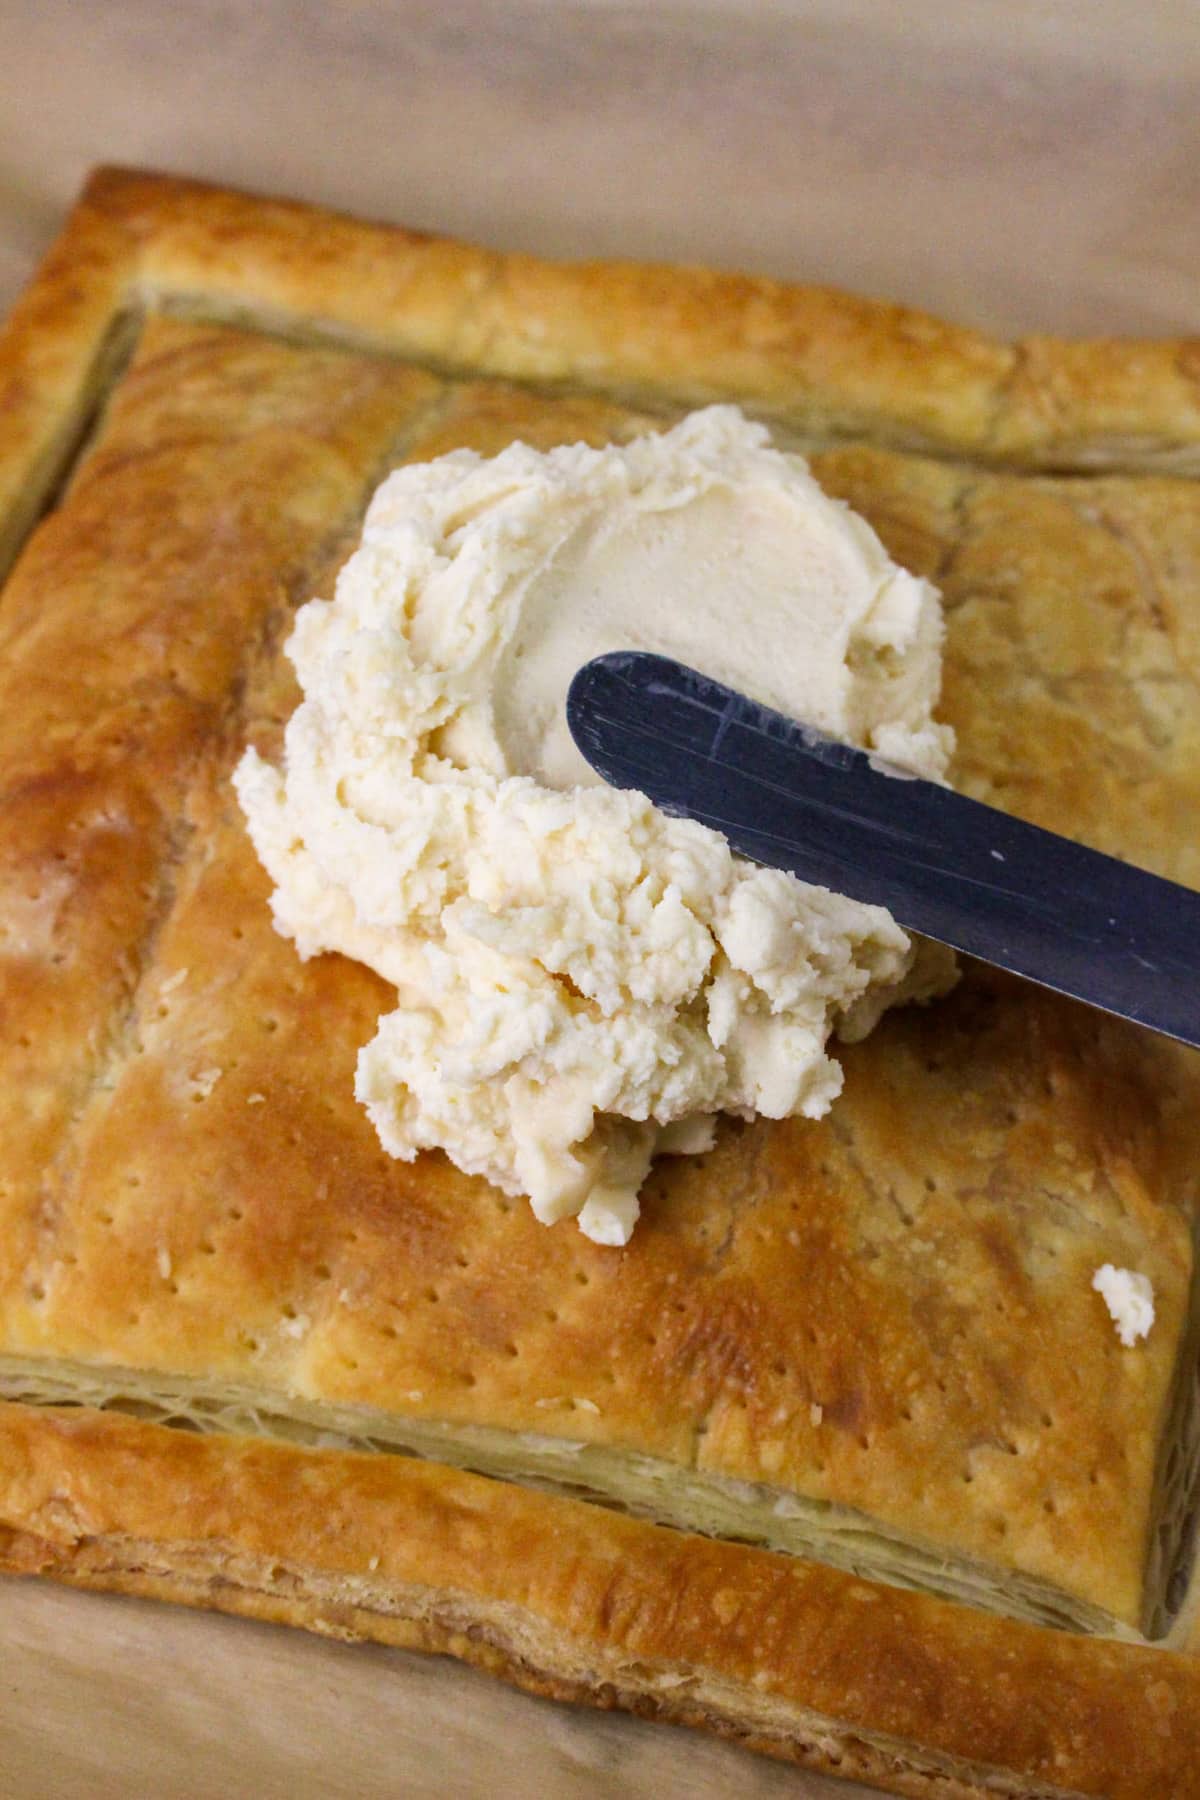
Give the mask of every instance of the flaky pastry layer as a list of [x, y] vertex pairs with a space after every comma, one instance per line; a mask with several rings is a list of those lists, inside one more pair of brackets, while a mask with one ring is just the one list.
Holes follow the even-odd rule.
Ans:
[[[283, 1521], [251, 1483], [246, 1528], [284, 1574], [218, 1586], [195, 1548], [154, 1551], [156, 1525], [123, 1516], [96, 1546], [31, 1557], [44, 1505], [23, 1474], [48, 1442], [86, 1443], [89, 1492], [100, 1497], [132, 1443], [169, 1489], [176, 1467], [341, 1471], [351, 1513], [361, 1468], [383, 1483], [466, 1481], [561, 1544], [554, 1497], [332, 1448], [317, 1459], [229, 1434], [323, 1432], [588, 1492], [569, 1515], [672, 1546], [683, 1570], [725, 1556], [737, 1614], [763, 1558], [845, 1600], [851, 1576], [703, 1541], [695, 1530], [777, 1544], [876, 1577], [873, 1605], [975, 1645], [1014, 1733], [996, 1753], [1013, 1792], [1052, 1778], [1019, 1731], [1008, 1675], [1062, 1657], [1095, 1710], [1146, 1716], [1137, 1670], [1175, 1658], [1027, 1628], [879, 1584], [905, 1582], [1089, 1631], [1157, 1632], [1173, 1607], [1194, 1466], [1191, 1193], [1199, 1146], [1197, 1060], [1030, 989], [975, 971], [945, 1006], [896, 1017], [846, 1055], [847, 1093], [827, 1122], [727, 1129], [711, 1158], [662, 1169], [635, 1244], [620, 1255], [540, 1227], [519, 1207], [430, 1157], [408, 1168], [384, 1158], [351, 1096], [354, 1053], [387, 995], [372, 975], [333, 957], [302, 965], [270, 928], [265, 887], [229, 791], [228, 773], [247, 738], [270, 752], [295, 694], [278, 650], [296, 604], [328, 587], [379, 474], [405, 456], [628, 436], [693, 400], [728, 394], [808, 440], [868, 432], [876, 441], [819, 448], [818, 478], [867, 514], [897, 559], [940, 583], [949, 617], [946, 700], [965, 790], [1186, 881], [1199, 882], [1200, 493], [1192, 481], [1145, 470], [1200, 447], [1185, 346], [1004, 347], [869, 303], [690, 272], [557, 269], [157, 178], [106, 176], [93, 185], [0, 347], [8, 392], [0, 454], [14, 545], [100, 398], [104, 408], [60, 501], [29, 540], [0, 601], [0, 1389], [41, 1402], [7, 1409], [0, 1430], [0, 1504], [10, 1564], [329, 1626], [331, 1599], [316, 1566], [292, 1562]], [[912, 1792], [944, 1777], [940, 1701], [895, 1723], [883, 1659], [864, 1723], [893, 1761], [857, 1766]], [[769, 1740], [754, 1688], [715, 1629], [695, 1718]], [[1159, 1319], [1146, 1345], [1123, 1352], [1089, 1277], [1103, 1260], [1151, 1275]], [[855, 1713], [850, 1690], [816, 1692], [798, 1663], [787, 1740], [831, 1761]], [[649, 1690], [596, 1672], [547, 1624], [535, 1679], [554, 1690], [640, 1706]], [[88, 1415], [77, 1435], [44, 1403], [70, 1396], [222, 1429], [210, 1439]], [[482, 1628], [408, 1597], [405, 1630], [468, 1655]], [[490, 1607], [525, 1605], [522, 1564], [498, 1548]], [[1085, 467], [1122, 459], [1139, 472], [1046, 476], [989, 466], [1007, 459]], [[692, 1528], [687, 1537], [609, 1515], [613, 1504]], [[362, 1605], [353, 1630], [387, 1638], [386, 1608]], [[493, 1660], [521, 1675], [515, 1638]], [[361, 1544], [341, 1574], [367, 1582]]]

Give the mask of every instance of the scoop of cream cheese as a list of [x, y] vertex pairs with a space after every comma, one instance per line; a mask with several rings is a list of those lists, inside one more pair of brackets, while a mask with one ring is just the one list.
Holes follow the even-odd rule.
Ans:
[[719, 833], [661, 814], [644, 795], [605, 788], [576, 751], [565, 723], [564, 697], [575, 668], [599, 652], [634, 647], [669, 653], [785, 712], [932, 778], [944, 774], [951, 736], [931, 715], [939, 688], [942, 622], [936, 590], [892, 563], [872, 530], [734, 407], [713, 407], [624, 446], [537, 451], [517, 443], [489, 461], [464, 450], [389, 475], [368, 507], [361, 544], [339, 574], [334, 598], [302, 607], [288, 648], [305, 696], [287, 725], [282, 769], [247, 751], [234, 777], [256, 850], [274, 882], [273, 917], [304, 957], [335, 949], [368, 964], [397, 988], [397, 1003], [360, 1054], [355, 1088], [388, 1152], [403, 1158], [440, 1146], [461, 1169], [528, 1198], [541, 1221], [572, 1215], [597, 1242], [626, 1243], [638, 1216], [638, 1193], [654, 1155], [710, 1146], [716, 1114], [819, 1117], [838, 1094], [842, 1071], [825, 1049], [831, 1033], [860, 1036], [890, 1003], [939, 991], [952, 980], [950, 955], [913, 943], [887, 913], [737, 859]]

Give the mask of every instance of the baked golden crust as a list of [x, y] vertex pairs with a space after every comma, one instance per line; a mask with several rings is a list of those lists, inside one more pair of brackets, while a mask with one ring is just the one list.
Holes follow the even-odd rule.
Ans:
[[538, 1691], [720, 1728], [769, 1751], [918, 1794], [1097, 1794], [1112, 1800], [1192, 1795], [1200, 1753], [1200, 1663], [1190, 1658], [988, 1618], [927, 1596], [887, 1590], [797, 1559], [687, 1536], [597, 1508], [410, 1459], [325, 1452], [175, 1433], [108, 1414], [0, 1407], [0, 1474], [6, 1499], [0, 1514], [0, 1545], [8, 1565], [316, 1627], [328, 1633], [451, 1651]]
[[94, 179], [91, 206], [150, 228], [140, 280], [185, 306], [194, 294], [206, 315], [226, 297], [234, 319], [248, 307], [275, 315], [293, 331], [302, 320], [349, 335], [352, 341], [500, 377], [597, 388], [681, 406], [728, 398], [810, 434], [871, 436], [878, 441], [1054, 466], [1176, 462], [1200, 467], [1200, 346], [1189, 341], [1074, 345], [1045, 338], [1007, 345], [907, 308], [754, 277], [622, 263], [557, 264], [330, 217], [305, 207], [256, 200], [191, 183], [167, 184], [113, 171]]
[[[115, 175], [94, 183], [67, 236], [102, 245], [71, 284], [71, 254], [57, 252], [0, 367], [24, 366], [43, 336], [59, 344], [33, 362], [5, 473], [47, 443], [104, 337], [103, 310], [139, 294], [224, 318], [247, 313], [298, 339], [338, 332], [390, 354], [275, 342], [262, 331], [151, 316], [65, 498], [30, 541], [0, 601], [0, 1127], [0, 1382], [7, 1393], [131, 1404], [196, 1423], [402, 1448], [596, 1494], [681, 1525], [756, 1539], [1012, 1611], [1131, 1633], [1154, 1624], [1178, 1546], [1192, 1258], [1188, 1204], [1198, 1142], [1196, 1060], [1025, 988], [974, 972], [945, 1006], [898, 1016], [846, 1056], [847, 1094], [826, 1123], [731, 1129], [701, 1166], [665, 1165], [631, 1249], [618, 1255], [554, 1230], [434, 1157], [407, 1168], [383, 1156], [351, 1096], [352, 1059], [387, 995], [372, 975], [333, 957], [302, 966], [268, 923], [266, 888], [229, 793], [228, 772], [247, 735], [270, 748], [294, 695], [277, 649], [293, 604], [326, 586], [382, 468], [454, 447], [621, 437], [648, 423], [611, 395], [636, 389], [658, 417], [683, 398], [736, 393], [806, 433], [855, 430], [953, 445], [955, 462], [854, 444], [818, 452], [818, 476], [869, 515], [896, 554], [943, 585], [950, 619], [946, 708], [960, 732], [959, 781], [972, 792], [1185, 880], [1200, 881], [1191, 821], [1200, 805], [1200, 493], [1190, 480], [1143, 474], [1045, 478], [968, 466], [1004, 447], [999, 389], [976, 392], [997, 347], [887, 309], [753, 283], [734, 289], [660, 271], [560, 271], [171, 181]], [[1068, 378], [1081, 356], [1062, 346], [1058, 395], [1029, 457], [1054, 459], [1068, 429], [1101, 460], [1129, 370], [1116, 351], [1097, 350], [1095, 392]], [[1122, 1352], [1089, 1276], [1106, 1259], [1150, 1273], [1160, 1316], [1146, 1345]], [[17, 1563], [40, 1530], [5, 1449], [52, 1415], [9, 1408], [0, 1435], [0, 1506]], [[973, 1608], [941, 1606], [937, 1618], [1006, 1670], [1028, 1641]], [[415, 368], [398, 354], [576, 383], [553, 394]], [[323, 1626], [333, 1616], [300, 1571], [296, 1593], [228, 1601]], [[75, 1552], [51, 1565], [74, 1578], [143, 1586], [161, 1578]], [[751, 1723], [754, 1696], [714, 1639], [706, 1654]], [[130, 1442], [104, 1425], [85, 1454], [91, 1482]], [[137, 1438], [169, 1473], [179, 1437], [157, 1425]], [[557, 1533], [557, 1501], [523, 1493], [530, 1528]], [[204, 1451], [234, 1475], [251, 1450], [227, 1436]], [[246, 1528], [280, 1549], [282, 1524], [262, 1500]], [[513, 1489], [493, 1480], [470, 1491], [504, 1517]], [[1163, 430], [1167, 392], [1148, 377], [1147, 421]], [[697, 1566], [714, 1546], [654, 1532]], [[1100, 1645], [1039, 1634], [1081, 1648], [1081, 1695]], [[499, 1559], [491, 1573], [521, 1595], [521, 1567]], [[180, 1563], [161, 1590], [199, 1592]], [[1015, 395], [1031, 359], [994, 378]], [[1123, 351], [1153, 371], [1162, 346]], [[387, 1635], [369, 1611], [353, 1629]]]

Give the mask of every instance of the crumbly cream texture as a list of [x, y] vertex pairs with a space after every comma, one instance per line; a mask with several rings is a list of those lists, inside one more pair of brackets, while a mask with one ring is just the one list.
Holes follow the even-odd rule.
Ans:
[[565, 692], [576, 667], [603, 650], [634, 647], [669, 653], [785, 712], [933, 778], [944, 773], [950, 734], [931, 717], [940, 679], [941, 614], [935, 589], [892, 564], [872, 530], [733, 407], [713, 407], [624, 447], [509, 448], [489, 461], [465, 450], [393, 472], [371, 501], [360, 547], [339, 574], [334, 600], [303, 607], [288, 648], [305, 695], [288, 725], [282, 770], [247, 751], [235, 779], [258, 854], [275, 882], [274, 919], [304, 957], [334, 949], [365, 962], [396, 987], [398, 1003], [360, 1054], [355, 1087], [387, 1150], [403, 1159], [440, 1145], [463, 1170], [528, 1197], [544, 1222], [572, 1214], [597, 1242], [626, 1243], [638, 1215], [638, 1192], [655, 1154], [706, 1149], [718, 1113], [820, 1116], [839, 1092], [842, 1071], [825, 1050], [831, 1032], [862, 1036], [889, 1003], [942, 990], [952, 977], [949, 953], [913, 944], [887, 913], [737, 859], [719, 833], [661, 814], [644, 795], [605, 788], [576, 751], [565, 724]]
[[1095, 1272], [1092, 1286], [1103, 1298], [1123, 1346], [1129, 1349], [1148, 1335], [1155, 1321], [1155, 1312], [1152, 1282], [1145, 1275], [1106, 1263]]

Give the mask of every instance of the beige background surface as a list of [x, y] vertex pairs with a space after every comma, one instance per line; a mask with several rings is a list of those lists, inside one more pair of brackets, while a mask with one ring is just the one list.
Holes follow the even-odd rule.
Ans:
[[[635, 6], [604, 1], [344, 0], [341, 5], [139, 0], [0, 0], [0, 302], [16, 293], [91, 163], [110, 159], [190, 172], [544, 253], [690, 258], [832, 283], [923, 305], [999, 332], [1173, 333], [1200, 329], [1200, 15], [1190, 0], [1061, 0], [1052, 8], [996, 1], [714, 0]], [[0, 1583], [0, 1790], [8, 1800], [159, 1796], [643, 1796], [845, 1797], [859, 1791], [772, 1766], [686, 1734], [529, 1701], [468, 1671], [429, 1659], [331, 1646], [292, 1633], [9, 1582]]]

